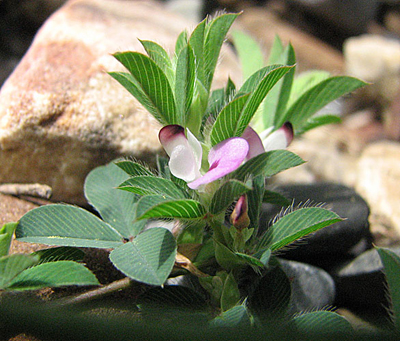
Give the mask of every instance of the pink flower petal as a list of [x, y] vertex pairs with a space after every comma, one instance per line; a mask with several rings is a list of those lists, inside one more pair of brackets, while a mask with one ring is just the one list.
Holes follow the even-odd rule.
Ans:
[[256, 156], [265, 152], [261, 139], [255, 130], [248, 126], [245, 130], [241, 137], [245, 139], [248, 142], [249, 146], [249, 151], [246, 158], [248, 160]]
[[193, 181], [201, 176], [200, 172], [202, 148], [200, 143], [188, 129], [188, 139], [185, 135], [184, 128], [178, 125], [169, 125], [164, 127], [160, 130], [159, 137], [160, 141], [170, 158], [169, 163], [169, 167], [172, 174], [176, 177], [184, 180], [187, 182]]
[[266, 152], [268, 151], [280, 149], [286, 149], [289, 145], [293, 139], [293, 128], [290, 122], [286, 122], [283, 126], [266, 137], [263, 141], [263, 145]]
[[201, 177], [187, 185], [191, 188], [196, 189], [200, 186], [214, 181], [230, 173], [238, 168], [246, 158], [249, 150], [249, 144], [245, 139], [237, 137], [231, 138], [222, 141], [211, 149], [208, 156], [208, 160], [210, 165], [209, 171]]

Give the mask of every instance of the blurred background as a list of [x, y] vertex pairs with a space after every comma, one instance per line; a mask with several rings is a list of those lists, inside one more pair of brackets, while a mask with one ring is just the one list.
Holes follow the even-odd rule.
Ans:
[[[341, 52], [345, 39], [367, 33], [378, 33], [387, 35], [398, 39], [400, 35], [400, 1], [396, 0], [256, 0], [158, 0], [172, 10], [191, 17], [197, 21], [216, 11], [224, 9], [235, 12], [250, 8], [254, 9], [272, 11], [289, 24], [320, 39]], [[0, 0], [0, 85], [7, 78], [28, 48], [36, 32], [47, 18], [66, 1], [62, 0]], [[146, 0], [126, 0], [130, 1], [148, 1]]]

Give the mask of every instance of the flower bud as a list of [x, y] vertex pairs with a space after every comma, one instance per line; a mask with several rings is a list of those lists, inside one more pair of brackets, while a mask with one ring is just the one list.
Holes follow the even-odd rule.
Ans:
[[247, 197], [246, 195], [242, 195], [237, 202], [233, 211], [231, 215], [230, 220], [233, 226], [237, 229], [241, 231], [242, 230], [250, 225], [250, 219], [248, 215], [248, 206]]

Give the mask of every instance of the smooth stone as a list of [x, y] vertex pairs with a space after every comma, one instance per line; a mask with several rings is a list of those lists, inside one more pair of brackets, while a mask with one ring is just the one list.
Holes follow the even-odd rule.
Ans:
[[[378, 253], [376, 249], [372, 249], [363, 253], [353, 260], [338, 267], [331, 273], [335, 281], [337, 290], [337, 295], [335, 304], [339, 306], [344, 306], [348, 308], [361, 309], [370, 309], [385, 313], [388, 306], [387, 295], [387, 285], [385, 281], [385, 277], [383, 272], [383, 266]], [[400, 247], [388, 248], [400, 257]]]
[[280, 259], [279, 263], [291, 282], [292, 290], [292, 295], [290, 300], [289, 313], [294, 314], [306, 311], [310, 311], [325, 308], [334, 304], [336, 291], [334, 281], [328, 273], [322, 269], [305, 263]]
[[[369, 208], [365, 201], [352, 189], [343, 185], [329, 183], [303, 184], [280, 186], [277, 190], [293, 201], [293, 207], [301, 206], [310, 207], [324, 203], [324, 207], [329, 209], [336, 213], [345, 220], [324, 228], [306, 237], [295, 245], [290, 246], [285, 250], [280, 251], [280, 256], [289, 259], [303, 262], [315, 265], [328, 270], [339, 262], [348, 259], [352, 259], [367, 249], [371, 247], [371, 235], [368, 222]], [[265, 230], [269, 222], [280, 212], [281, 208], [268, 204], [263, 204], [260, 222], [260, 229]]]

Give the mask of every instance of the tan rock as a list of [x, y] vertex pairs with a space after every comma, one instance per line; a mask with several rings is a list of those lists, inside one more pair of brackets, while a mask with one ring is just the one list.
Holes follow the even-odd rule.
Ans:
[[[121, 65], [110, 55], [116, 51], [143, 50], [137, 38], [155, 40], [172, 52], [176, 38], [183, 29], [195, 27], [194, 23], [164, 10], [160, 4], [152, 1], [135, 1], [71, 0], [58, 11], [53, 14], [40, 30], [29, 50], [15, 71], [5, 83], [0, 94], [0, 182], [44, 183], [52, 187], [54, 200], [81, 204], [85, 203], [82, 192], [84, 179], [90, 170], [119, 156], [129, 155], [148, 161], [161, 149], [157, 137], [159, 127], [155, 121], [122, 86], [121, 86], [105, 72], [122, 70]], [[215, 81], [221, 86], [229, 72], [234, 80], [238, 62], [227, 50]]]
[[256, 7], [252, 8], [246, 8], [237, 21], [238, 26], [244, 29], [255, 37], [266, 49], [268, 54], [276, 35], [280, 37], [285, 45], [291, 42], [296, 52], [297, 66], [300, 71], [312, 69], [319, 69], [328, 71], [334, 74], [339, 74], [343, 73], [344, 67], [344, 62], [342, 54], [324, 42], [302, 31], [281, 18], [272, 9]]
[[380, 102], [389, 102], [393, 100], [398, 93], [400, 82], [399, 78], [400, 72], [400, 42], [394, 39], [375, 34], [366, 34], [361, 36], [349, 38], [344, 44], [343, 49], [347, 73], [352, 76], [357, 77], [366, 81], [373, 83], [365, 89], [370, 96], [379, 98]]
[[392, 226], [396, 231], [400, 236], [400, 143], [384, 141], [384, 142], [375, 143], [368, 146], [364, 151], [358, 163], [358, 173], [356, 185], [356, 189], [366, 200], [370, 206], [373, 219], [386, 222], [386, 225]]

